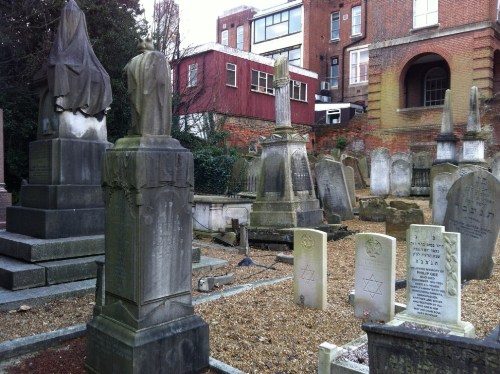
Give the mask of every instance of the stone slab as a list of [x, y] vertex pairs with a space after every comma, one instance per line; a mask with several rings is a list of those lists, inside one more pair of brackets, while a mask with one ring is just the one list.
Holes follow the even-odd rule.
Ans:
[[370, 190], [372, 195], [386, 197], [390, 192], [390, 166], [391, 158], [389, 150], [385, 148], [376, 148], [370, 154], [371, 158], [370, 179]]
[[72, 209], [95, 208], [104, 207], [102, 188], [100, 185], [89, 186], [91, 185], [22, 185], [20, 195], [20, 206], [41, 209]]
[[327, 234], [318, 230], [306, 229], [296, 229], [294, 232], [294, 248], [293, 252], [294, 260], [294, 286], [294, 303], [318, 309], [325, 310], [327, 306], [327, 245]]
[[219, 259], [206, 256], [200, 256], [200, 261], [197, 263], [192, 263], [192, 271], [193, 273], [197, 273], [205, 271], [210, 271], [228, 265], [228, 261], [226, 260]]
[[382, 321], [386, 322], [392, 320], [394, 316], [395, 294], [395, 272], [396, 250], [396, 239], [387, 235], [371, 233], [363, 233], [355, 235], [356, 245], [355, 274], [355, 291], [356, 295], [354, 313], [357, 318], [374, 321]]
[[53, 260], [104, 254], [104, 235], [98, 235], [53, 239], [40, 239], [20, 234], [13, 233], [3, 230], [0, 233], [0, 255], [4, 255], [30, 262], [48, 261]]
[[78, 236], [98, 235], [104, 233], [104, 208], [72, 209], [60, 209], [56, 210], [28, 208], [17, 206], [7, 207], [7, 223], [6, 227], [7, 231], [44, 239], [64, 238]]
[[96, 261], [103, 261], [105, 256], [90, 256], [88, 257], [78, 258], [45, 262], [39, 264], [46, 269], [46, 281], [47, 285], [62, 283], [92, 278], [96, 278], [96, 272], [97, 268]]
[[3, 256], [0, 256], [0, 286], [10, 290], [17, 290], [41, 286], [45, 285], [45, 269], [40, 266], [26, 263], [18, 260]]

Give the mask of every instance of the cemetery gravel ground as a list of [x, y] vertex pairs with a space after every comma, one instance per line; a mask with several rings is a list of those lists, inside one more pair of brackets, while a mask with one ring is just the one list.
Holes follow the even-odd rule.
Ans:
[[[197, 305], [194, 310], [210, 325], [210, 356], [247, 373], [315, 373], [317, 369], [318, 351], [319, 345], [325, 341], [338, 345], [342, 345], [362, 335], [361, 321], [353, 317], [353, 308], [348, 302], [348, 295], [354, 286], [354, 235], [340, 240], [328, 242], [328, 307], [326, 311], [308, 309], [293, 303], [292, 279], [270, 285], [259, 287], [236, 295]], [[87, 322], [91, 317], [93, 305], [93, 294], [82, 297], [56, 301], [24, 311], [0, 312], [0, 341], [36, 334]], [[493, 277], [487, 280], [467, 282], [462, 292], [462, 320], [472, 322], [479, 338], [485, 337], [500, 321], [500, 253], [497, 242], [495, 271]], [[224, 250], [202, 245], [202, 255], [226, 259], [230, 265], [212, 271], [193, 275], [193, 297], [201, 294], [195, 290], [200, 276], [235, 273], [236, 283], [218, 288], [213, 292], [219, 292], [236, 284], [247, 284], [263, 279], [271, 279], [292, 276], [293, 266], [282, 263], [275, 263], [276, 252], [264, 251], [251, 248], [250, 256], [254, 263], [275, 268], [266, 270], [262, 267], [237, 267], [238, 262], [245, 257], [230, 249]], [[9, 373], [84, 373], [83, 366], [85, 351], [83, 338], [76, 340], [57, 353], [51, 355], [45, 354], [37, 359], [32, 357], [14, 360], [14, 369]], [[385, 233], [385, 224], [361, 221], [356, 218], [342, 223], [350, 230]], [[397, 279], [404, 278], [406, 264], [405, 242], [397, 241]], [[411, 198], [403, 200], [416, 201], [424, 211], [425, 223], [432, 222], [427, 199]], [[405, 302], [405, 290], [399, 290], [396, 294], [397, 302]], [[56, 363], [48, 359], [62, 362], [64, 369], [57, 369]], [[357, 196], [368, 196], [369, 191], [357, 191]]]

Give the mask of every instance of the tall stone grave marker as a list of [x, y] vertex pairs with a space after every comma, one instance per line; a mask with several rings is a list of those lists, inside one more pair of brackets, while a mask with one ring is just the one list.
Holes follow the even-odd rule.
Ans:
[[325, 310], [327, 305], [327, 234], [321, 231], [310, 229], [294, 229], [294, 248], [293, 252], [294, 258], [294, 303], [318, 309]]
[[372, 233], [362, 233], [355, 236], [356, 244], [355, 277], [355, 293], [354, 312], [356, 317], [374, 321], [382, 321], [387, 322], [393, 319], [394, 315], [395, 295], [395, 272], [396, 250], [396, 239], [387, 235]]
[[385, 197], [390, 194], [390, 163], [391, 159], [389, 150], [385, 148], [377, 148], [371, 151], [370, 188], [371, 194]]
[[432, 211], [432, 221], [434, 225], [444, 225], [444, 218], [446, 210], [448, 203], [447, 199], [448, 193], [451, 187], [456, 179], [456, 175], [453, 173], [442, 172], [434, 176], [433, 180], [432, 189], [433, 198]]
[[345, 178], [343, 163], [335, 161], [329, 157], [325, 157], [315, 164], [315, 174], [317, 182], [318, 191], [323, 207], [326, 216], [333, 214], [338, 214], [344, 220], [353, 219], [352, 207], [351, 200]]
[[407, 310], [397, 315], [396, 318], [400, 320], [445, 328], [450, 330], [450, 334], [465, 336], [474, 336], [474, 327], [469, 323], [461, 321], [461, 311], [460, 240], [460, 234], [453, 232], [445, 232], [444, 226], [422, 225], [411, 225], [408, 231], [407, 244]]
[[433, 188], [434, 180], [435, 176], [441, 173], [454, 173], [456, 172], [458, 168], [456, 165], [449, 163], [439, 163], [441, 164], [436, 164], [432, 165], [430, 172], [430, 186], [431, 186], [429, 198], [429, 206], [432, 206], [434, 197], [433, 196]]
[[194, 315], [191, 291], [193, 155], [170, 136], [171, 112], [170, 71], [164, 54], [153, 50], [151, 38], [139, 42], [139, 55], [133, 58], [126, 67], [133, 114], [129, 135], [117, 141], [114, 148], [106, 152], [103, 169], [103, 185], [106, 207], [106, 236], [105, 301], [100, 314], [89, 323], [87, 329], [88, 342], [86, 366], [91, 373], [196, 373], [207, 367], [209, 358], [208, 325], [198, 316]]
[[470, 92], [469, 112], [466, 130], [466, 132], [463, 137], [463, 155], [460, 164], [466, 164], [468, 163], [488, 167], [484, 158], [485, 154], [485, 140], [484, 136], [481, 132], [481, 128], [479, 108], [479, 96], [477, 87], [473, 86]]
[[394, 161], [391, 165], [390, 183], [391, 189], [391, 195], [396, 196], [410, 196], [411, 189], [412, 175], [412, 167], [410, 163], [402, 159], [399, 159]]
[[316, 227], [322, 224], [323, 214], [314, 190], [313, 181], [306, 150], [307, 136], [302, 136], [293, 130], [291, 123], [288, 62], [286, 56], [281, 56], [276, 59], [274, 67], [274, 77], [276, 120], [275, 132], [269, 137], [262, 140], [262, 164], [257, 195], [250, 216], [251, 225], [250, 230], [260, 228], [273, 228]]
[[462, 240], [462, 250], [461, 259], [462, 279], [468, 280], [473, 279], [486, 279], [492, 276], [494, 265], [493, 257], [500, 228], [500, 182], [492, 174], [485, 170], [480, 170], [466, 174], [455, 181], [448, 193], [447, 198], [448, 202], [444, 219], [444, 225], [447, 230], [460, 233]]
[[350, 166], [345, 166], [345, 164], [343, 169], [349, 196], [351, 201], [351, 206], [354, 208], [356, 205], [355, 184], [354, 169]]
[[497, 155], [493, 160], [491, 164], [491, 172], [500, 182], [500, 155]]
[[11, 205], [12, 201], [12, 197], [10, 193], [9, 194], [5, 188], [4, 173], [4, 152], [3, 129], [3, 111], [4, 110], [0, 109], [0, 229], [4, 229], [6, 224], [6, 208]]
[[355, 181], [355, 187], [359, 189], [362, 189], [366, 188], [366, 183], [363, 176], [360, 168], [359, 159], [352, 156], [346, 155], [345, 154], [342, 158], [342, 162], [345, 166], [349, 166], [353, 168]]
[[444, 163], [457, 164], [456, 151], [456, 144], [458, 141], [458, 137], [453, 132], [453, 121], [451, 109], [451, 90], [447, 89], [445, 93], [445, 98], [443, 112], [442, 111], [441, 132], [436, 138], [437, 146], [437, 152], [435, 161], [432, 163], [435, 165]]

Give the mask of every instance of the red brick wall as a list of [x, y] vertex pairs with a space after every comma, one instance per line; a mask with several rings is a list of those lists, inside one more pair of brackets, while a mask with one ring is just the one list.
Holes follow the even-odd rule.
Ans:
[[[228, 30], [228, 46], [233, 48], [237, 48], [237, 26], [244, 26], [243, 51], [250, 51], [251, 39], [250, 20], [256, 12], [254, 9], [250, 8], [251, 9], [245, 9], [239, 12], [225, 16], [219, 17], [217, 21], [217, 37], [216, 39], [217, 43], [221, 43], [221, 34], [223, 30]], [[224, 29], [223, 27], [225, 23], [226, 27]]]

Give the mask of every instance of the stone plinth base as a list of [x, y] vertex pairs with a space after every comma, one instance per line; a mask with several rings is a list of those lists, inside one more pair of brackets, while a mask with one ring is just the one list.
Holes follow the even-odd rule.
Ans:
[[252, 227], [284, 228], [295, 227], [306, 227], [313, 228], [322, 223], [323, 217], [323, 211], [319, 206], [319, 200], [315, 199], [293, 202], [275, 201], [257, 201], [253, 203], [252, 208], [253, 210], [250, 214], [250, 223]]
[[1, 188], [0, 189], [0, 229], [5, 229], [6, 225], [6, 208], [12, 205], [12, 197], [11, 193], [9, 193]]
[[386, 324], [389, 326], [399, 326], [406, 322], [424, 325], [426, 326], [448, 330], [449, 335], [460, 336], [472, 338], [476, 337], [475, 336], [475, 329], [473, 325], [469, 322], [460, 321], [457, 323], [450, 323], [434, 321], [427, 319], [420, 318], [408, 315], [406, 311], [396, 315], [394, 319]]
[[104, 208], [72, 209], [41, 209], [13, 206], [7, 208], [7, 222], [6, 227], [7, 231], [43, 239], [67, 238], [68, 237], [96, 235], [102, 234], [104, 230]]
[[150, 328], [136, 331], [126, 327], [120, 323], [102, 316], [95, 317], [87, 326], [87, 338], [88, 342], [86, 368], [89, 373], [124, 374], [165, 373], [195, 373], [209, 367], [209, 332], [208, 325], [199, 317], [194, 315]]

